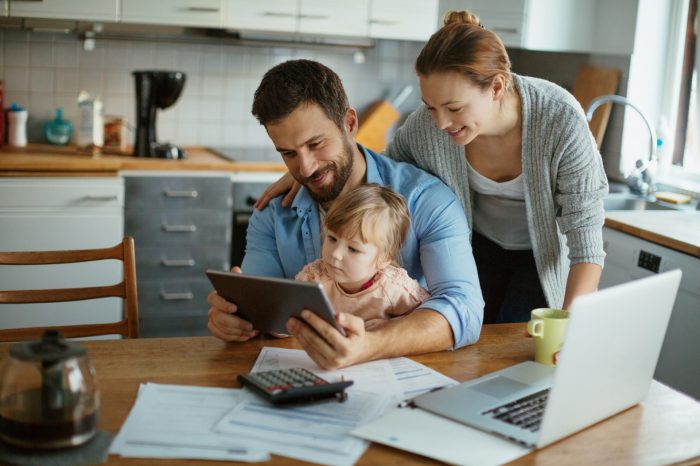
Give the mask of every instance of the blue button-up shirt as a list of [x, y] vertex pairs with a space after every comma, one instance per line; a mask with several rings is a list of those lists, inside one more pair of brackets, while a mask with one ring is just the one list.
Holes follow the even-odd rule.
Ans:
[[[478, 341], [482, 324], [484, 304], [469, 239], [469, 228], [461, 206], [455, 195], [442, 181], [410, 164], [396, 162], [359, 146], [366, 159], [366, 182], [388, 186], [405, 197], [412, 223], [401, 251], [400, 263], [432, 296], [419, 307], [435, 310], [447, 319], [452, 328], [456, 348]], [[303, 186], [289, 208], [281, 207], [281, 197], [273, 199], [265, 210], [254, 212], [248, 226], [246, 253], [241, 267], [246, 274], [293, 278], [307, 264], [321, 257], [321, 227], [318, 205]]]

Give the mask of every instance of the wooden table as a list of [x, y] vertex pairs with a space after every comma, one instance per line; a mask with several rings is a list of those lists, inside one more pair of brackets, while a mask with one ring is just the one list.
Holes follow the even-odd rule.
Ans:
[[[139, 384], [146, 382], [206, 386], [237, 387], [236, 374], [249, 371], [263, 346], [299, 348], [294, 339], [257, 339], [243, 344], [226, 344], [212, 337], [147, 339], [84, 342], [96, 371], [102, 395], [100, 427], [116, 434], [133, 406]], [[657, 382], [653, 382], [649, 395], [641, 404], [595, 426], [511, 463], [519, 465], [622, 464], [627, 465], [700, 464], [700, 403]], [[485, 325], [480, 341], [475, 345], [452, 352], [433, 353], [413, 358], [461, 382], [533, 358], [533, 342], [523, 336], [524, 324]], [[434, 464], [433, 460], [373, 443], [359, 461], [359, 465]], [[211, 461], [159, 460], [133, 459], [110, 456], [108, 465], [216, 465]], [[295, 460], [274, 456], [274, 464], [301, 464]], [[0, 344], [0, 357], [6, 357], [9, 344]]]

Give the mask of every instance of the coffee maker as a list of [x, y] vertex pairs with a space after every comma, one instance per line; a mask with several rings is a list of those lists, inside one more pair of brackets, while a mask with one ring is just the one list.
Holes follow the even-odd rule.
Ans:
[[137, 157], [155, 157], [177, 159], [184, 158], [184, 151], [180, 148], [167, 144], [158, 144], [156, 136], [156, 119], [157, 109], [166, 109], [175, 103], [182, 92], [186, 79], [186, 74], [176, 71], [133, 71], [135, 81], [136, 93], [136, 136], [133, 155]]

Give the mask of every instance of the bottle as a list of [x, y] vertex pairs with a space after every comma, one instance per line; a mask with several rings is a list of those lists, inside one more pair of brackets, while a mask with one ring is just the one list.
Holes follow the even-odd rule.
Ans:
[[70, 140], [72, 132], [72, 127], [71, 123], [63, 119], [63, 108], [58, 107], [55, 114], [55, 118], [45, 124], [45, 135], [48, 142], [55, 145], [66, 145]]
[[77, 145], [79, 149], [88, 152], [99, 153], [104, 143], [104, 131], [103, 106], [101, 101], [84, 91], [78, 95], [78, 102], [80, 114], [80, 118], [77, 135]]
[[24, 147], [27, 145], [26, 126], [28, 114], [27, 110], [19, 106], [14, 102], [8, 111], [8, 121], [9, 125], [8, 132], [8, 145], [16, 147]]
[[663, 178], [668, 176], [672, 161], [673, 154], [672, 152], [673, 144], [671, 140], [671, 136], [668, 125], [668, 119], [663, 115], [660, 119], [660, 124], [657, 133], [657, 145], [658, 177]]

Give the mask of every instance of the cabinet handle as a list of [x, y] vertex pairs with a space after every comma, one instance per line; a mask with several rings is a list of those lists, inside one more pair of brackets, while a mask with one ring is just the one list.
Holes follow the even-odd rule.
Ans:
[[191, 7], [186, 7], [185, 10], [190, 12], [211, 13], [217, 13], [221, 10], [220, 9], [216, 7], [205, 7], [189, 6]]
[[283, 17], [287, 18], [292, 17], [292, 18], [297, 16], [296, 15], [292, 13], [276, 12], [271, 12], [267, 11], [262, 13], [262, 16], [274, 17], [278, 17], [282, 18]]
[[325, 20], [330, 19], [330, 16], [326, 15], [316, 15], [306, 14], [302, 14], [298, 16], [300, 17], [298, 18], [306, 19], [310, 19]]
[[161, 260], [161, 265], [167, 267], [192, 267], [196, 264], [194, 259], [169, 259], [165, 258]]
[[517, 34], [519, 33], [519, 29], [511, 27], [493, 27], [492, 30], [493, 32], [500, 33]]
[[198, 190], [165, 190], [164, 193], [165, 196], [171, 198], [198, 198]]
[[369, 21], [372, 24], [385, 25], [389, 26], [391, 25], [395, 25], [399, 22], [392, 20], [385, 20], [377, 19], [373, 19]]
[[191, 300], [194, 298], [194, 294], [191, 292], [167, 292], [161, 289], [160, 294], [161, 300]]
[[164, 231], [169, 232], [195, 232], [197, 229], [196, 225], [192, 224], [174, 225], [167, 224], [163, 224], [162, 227]]
[[87, 195], [82, 198], [87, 201], [115, 201], [119, 199], [118, 195]]

